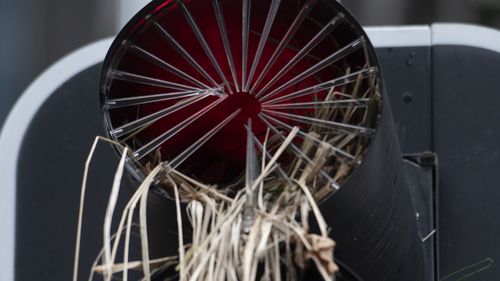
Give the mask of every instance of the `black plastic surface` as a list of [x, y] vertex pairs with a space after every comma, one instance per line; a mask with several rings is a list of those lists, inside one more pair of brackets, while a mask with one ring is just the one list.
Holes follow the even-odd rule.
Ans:
[[431, 51], [429, 47], [400, 47], [398, 48], [377, 48], [376, 51], [382, 70], [385, 85], [389, 96], [401, 148], [404, 154], [413, 153], [419, 153], [425, 151], [430, 151], [432, 147], [432, 133], [430, 128], [432, 128], [431, 83]]
[[438, 154], [440, 174], [439, 191], [439, 244], [441, 277], [467, 266], [490, 257], [494, 262], [490, 268], [465, 280], [474, 281], [499, 280], [500, 276], [500, 54], [483, 49], [459, 46], [438, 46], [433, 48], [434, 151]]
[[320, 206], [326, 221], [332, 229], [332, 237], [337, 241], [336, 254], [364, 280], [374, 280], [423, 281], [423, 256], [422, 249], [418, 234], [415, 214], [405, 173], [403, 169], [403, 161], [394, 126], [389, 102], [384, 94], [384, 103], [376, 134], [364, 156], [363, 163], [359, 165], [339, 191]]
[[500, 267], [498, 263], [500, 252], [500, 175], [500, 98], [500, 54], [484, 49], [460, 46], [425, 47], [378, 48], [377, 50], [391, 102], [402, 151], [406, 154], [427, 151], [434, 151], [439, 158], [438, 225], [437, 231], [439, 259], [438, 271], [441, 278], [449, 274], [488, 258], [494, 261], [491, 267], [468, 278], [471, 281], [496, 280], [500, 277]]
[[437, 198], [436, 193], [438, 189], [437, 180], [438, 168], [436, 155], [427, 152], [422, 154], [405, 155], [404, 160], [404, 166], [414, 205], [418, 224], [419, 236], [422, 242], [424, 257], [425, 276], [424, 280], [429, 281], [438, 280], [436, 262], [437, 257], [436, 252], [436, 227], [436, 200]]
[[[97, 65], [88, 69], [66, 82], [46, 101], [37, 113], [26, 133], [23, 143], [18, 165], [17, 192], [16, 249], [15, 272], [16, 280], [71, 280], [81, 183], [85, 161], [95, 136], [103, 134], [97, 96], [97, 79], [101, 65]], [[102, 241], [102, 226], [112, 178], [118, 162], [109, 145], [101, 143], [96, 151], [91, 167], [88, 185], [84, 218], [80, 280], [86, 280], [94, 257], [98, 255]]]

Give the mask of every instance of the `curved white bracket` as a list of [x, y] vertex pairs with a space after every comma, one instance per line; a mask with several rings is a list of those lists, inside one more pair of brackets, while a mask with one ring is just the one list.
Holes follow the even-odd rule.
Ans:
[[64, 57], [43, 72], [26, 90], [21, 96], [9, 114], [0, 133], [0, 217], [0, 281], [14, 281], [14, 266], [15, 224], [17, 165], [23, 139], [30, 123], [41, 106], [60, 86], [74, 76], [87, 68], [103, 61], [105, 55], [113, 39], [108, 38], [86, 46]]

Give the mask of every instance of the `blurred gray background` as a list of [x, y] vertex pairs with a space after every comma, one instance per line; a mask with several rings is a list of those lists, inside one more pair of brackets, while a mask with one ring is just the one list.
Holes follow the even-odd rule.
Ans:
[[[2, 124], [11, 106], [28, 85], [48, 66], [66, 54], [86, 44], [115, 34], [131, 15], [148, 1], [140, 0], [28, 0], [21, 1], [9, 0], [0, 0], [0, 96], [0, 124]], [[384, 25], [427, 24], [435, 22], [465, 22], [500, 28], [500, 0], [343, 0], [342, 2], [363, 25]]]

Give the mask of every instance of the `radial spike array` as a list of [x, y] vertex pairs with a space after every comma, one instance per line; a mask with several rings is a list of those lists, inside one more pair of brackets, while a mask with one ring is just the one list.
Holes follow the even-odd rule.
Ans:
[[[368, 52], [366, 36], [350, 24], [351, 20], [342, 9], [323, 0], [304, 0], [299, 2], [290, 0], [254, 1], [203, 0], [191, 1], [182, 0], [164, 1], [157, 0], [145, 10], [143, 20], [121, 34], [104, 66], [103, 93], [102, 105], [108, 131], [111, 137], [130, 148], [132, 170], [147, 174], [149, 168], [161, 161], [208, 184], [215, 184], [220, 187], [238, 185], [250, 170], [269, 161], [286, 138], [294, 132], [293, 140], [277, 161], [274, 171], [261, 180], [267, 183], [277, 180], [277, 187], [281, 184], [295, 185], [296, 181], [302, 181], [318, 194], [331, 194], [340, 187], [352, 169], [361, 162], [364, 149], [375, 135], [380, 101], [378, 85], [379, 74], [372, 53]], [[307, 176], [297, 176], [305, 171], [312, 172]]]
[[206, 107], [203, 108], [194, 114], [190, 117], [179, 123], [162, 134], [147, 144], [141, 147], [134, 152], [134, 157], [140, 159], [154, 150], [181, 131], [194, 122], [200, 119], [203, 115], [207, 113], [223, 101], [226, 97], [225, 96], [217, 100], [216, 100]]
[[[343, 151], [343, 150], [317, 138], [300, 130], [299, 129], [298, 134], [304, 138], [310, 139], [311, 140], [317, 143], [317, 145], [321, 145], [325, 144], [329, 145], [330, 148], [341, 157], [345, 157], [354, 161], [355, 157], [347, 152]], [[279, 125], [283, 128], [288, 131], [290, 131], [294, 128], [289, 125], [277, 119], [265, 114], [266, 113], [261, 113], [259, 116], [263, 122], [268, 123], [269, 121], [273, 122]]]
[[337, 26], [341, 18], [340, 16], [336, 16], [315, 35], [296, 55], [276, 74], [261, 90], [260, 92], [256, 94], [257, 97], [261, 95], [265, 91], [280, 78], [286, 73], [301, 60], [314, 48], [327, 36], [328, 36], [333, 29]]
[[[203, 93], [199, 91], [191, 90], [189, 91], [175, 92], [151, 95], [146, 95], [138, 96], [123, 98], [111, 99], [107, 100], [106, 105], [108, 109], [112, 109], [117, 108], [131, 106], [136, 106], [144, 104], [165, 101], [170, 100], [181, 99], [189, 97], [196, 96]], [[214, 95], [218, 95], [217, 90], [212, 90]]]
[[228, 36], [228, 34], [223, 14], [222, 7], [219, 0], [214, 0], [213, 4], [221, 37], [222, 39], [226, 55], [230, 68], [236, 92], [240, 91], [237, 75], [236, 68], [234, 61]]
[[173, 105], [151, 114], [145, 116], [135, 120], [135, 121], [125, 124], [111, 131], [111, 135], [115, 136], [116, 138], [120, 138], [120, 137], [136, 130], [140, 128], [148, 125], [154, 122], [188, 106], [194, 103], [198, 102], [207, 97], [207, 95], [200, 95], [193, 98], [183, 100]]
[[262, 80], [268, 73], [270, 69], [274, 64], [282, 52], [288, 44], [293, 37], [300, 26], [305, 19], [317, 0], [308, 0], [304, 6], [301, 9], [288, 29], [284, 35], [267, 63], [254, 84], [250, 92], [253, 93], [258, 85], [262, 82]]
[[271, 6], [266, 19], [265, 25], [263, 29], [259, 43], [252, 65], [249, 75], [248, 79], [246, 80], [246, 84], [244, 87], [244, 92], [248, 91], [249, 85], [251, 82], [255, 73], [257, 65], [258, 65], [264, 48], [266, 43], [273, 23], [280, 4], [282, 0], [274, 0], [271, 2]]
[[357, 99], [341, 100], [329, 101], [307, 102], [287, 103], [281, 104], [277, 104], [263, 105], [262, 107], [266, 109], [308, 109], [321, 107], [336, 108], [343, 107], [341, 108], [358, 107], [362, 107], [366, 108], [371, 100], [364, 98], [362, 99]]
[[[283, 90], [289, 87], [318, 72], [329, 65], [333, 64], [340, 59], [357, 50], [362, 47], [363, 39], [364, 38], [360, 38], [346, 46], [314, 65], [308, 69], [304, 71], [299, 74], [278, 87], [274, 90], [264, 95], [260, 100], [265, 100], [279, 93]], [[255, 96], [259, 96], [262, 91]], [[270, 81], [274, 81], [274, 79]]]
[[[312, 94], [325, 90], [338, 87], [350, 83], [355, 82], [359, 79], [364, 79], [369, 77], [377, 72], [377, 69], [372, 67], [373, 68], [367, 68], [360, 71], [342, 76], [313, 86], [281, 96], [275, 99], [273, 99], [263, 102], [263, 105], [277, 103], [281, 101], [288, 100]], [[350, 95], [346, 95], [346, 97], [350, 98]]]
[[176, 75], [191, 83], [193, 83], [203, 88], [210, 88], [210, 87], [189, 75], [172, 65], [166, 62], [136, 45], [131, 44], [130, 48], [133, 52], [155, 64], [156, 64], [170, 72], [171, 72]]
[[242, 77], [242, 85], [247, 85], [246, 78], [248, 56], [249, 32], [250, 26], [251, 2], [252, 0], [243, 0], [242, 8], [243, 6], [242, 15], [242, 69], [241, 73]]
[[374, 133], [373, 129], [343, 123], [316, 118], [308, 117], [295, 114], [286, 113], [278, 111], [266, 109], [263, 109], [263, 112], [273, 115], [283, 117], [299, 122], [312, 125], [314, 124], [324, 126], [340, 132], [355, 133], [360, 134], [364, 136], [370, 136]]
[[167, 41], [170, 45], [172, 47], [187, 61], [188, 61], [191, 66], [192, 66], [207, 79], [215, 86], [219, 85], [215, 81], [199, 64], [182, 46], [182, 45], [175, 40], [161, 25], [155, 22], [153, 24], [157, 31], [158, 32], [159, 32], [163, 39]]
[[[336, 0], [152, 0], [117, 36], [103, 63], [99, 88], [102, 113], [107, 132], [116, 150], [121, 155], [119, 175], [124, 167], [139, 184], [126, 207], [112, 249], [110, 231], [105, 232], [105, 258], [99, 267], [107, 281], [116, 277], [115, 270], [124, 270], [125, 280], [129, 270], [141, 268], [146, 280], [173, 278], [184, 280], [317, 280], [311, 275], [320, 274], [323, 280], [353, 280], [357, 277], [380, 280], [420, 280], [422, 253], [417, 235], [418, 225], [410, 223], [415, 213], [411, 204], [400, 204], [411, 201], [403, 171], [398, 165], [401, 158], [390, 109], [380, 85], [381, 76], [374, 50], [362, 28]], [[129, 261], [129, 237], [138, 204], [142, 258], [138, 261]], [[172, 212], [173, 202], [166, 200], [148, 207], [151, 192], [175, 201], [175, 218]], [[168, 262], [150, 259], [149, 249], [162, 256], [178, 255]], [[159, 207], [166, 208], [150, 214], [160, 217], [145, 217], [149, 209]], [[124, 264], [117, 261], [122, 246], [124, 250]], [[154, 235], [148, 235], [147, 225], [155, 224]], [[122, 178], [116, 177], [112, 189], [116, 191]], [[163, 234], [175, 232], [178, 242]], [[120, 242], [121, 230], [126, 231], [124, 245]], [[337, 259], [342, 274], [335, 276]], [[107, 231], [113, 215], [110, 211], [106, 225]]]
[[191, 145], [180, 154], [173, 159], [169, 164], [172, 169], [176, 169], [180, 165], [190, 156], [200, 148], [204, 144], [208, 141], [233, 119], [241, 112], [241, 109], [238, 109], [209, 131]]
[[117, 70], [112, 72], [112, 78], [118, 80], [122, 80], [135, 83], [140, 83], [142, 84], [156, 86], [169, 89], [182, 90], [202, 90], [202, 89], [190, 86], [177, 83], [156, 78], [149, 77], [122, 71]]
[[219, 64], [201, 31], [198, 25], [186, 6], [183, 0], [177, 0], [177, 2], [181, 8], [192, 30], [199, 42], [203, 50], [208, 57], [213, 66], [216, 70], [219, 75], [222, 79], [229, 92], [232, 93], [232, 90], [227, 79], [226, 78]]

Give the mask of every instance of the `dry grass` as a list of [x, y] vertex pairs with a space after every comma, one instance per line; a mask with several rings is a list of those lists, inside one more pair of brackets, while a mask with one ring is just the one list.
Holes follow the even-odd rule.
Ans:
[[[333, 280], [337, 268], [333, 258], [335, 243], [329, 236], [328, 227], [316, 203], [335, 191], [331, 183], [341, 183], [357, 165], [368, 141], [355, 133], [333, 133], [323, 127], [312, 124], [302, 141], [296, 142], [300, 130], [295, 126], [286, 136], [268, 132], [263, 143], [259, 143], [260, 151], [259, 155], [250, 148], [250, 152], [257, 155], [258, 170], [254, 178], [248, 179], [236, 193], [230, 194], [223, 187], [209, 186], [169, 166], [168, 162], [160, 162], [147, 170], [147, 176], [131, 197], [122, 214], [115, 234], [110, 229], [128, 150], [124, 148], [111, 191], [104, 226], [104, 242], [101, 263], [95, 264], [92, 273], [101, 273], [106, 281], [120, 275], [123, 280], [128, 280], [128, 270], [141, 270], [145, 280], [150, 280], [152, 271], [160, 267], [175, 266], [181, 280], [241, 280], [245, 281], [262, 280], [297, 280], [297, 271], [309, 264], [313, 264], [325, 280]], [[152, 186], [162, 186], [173, 198], [176, 208], [178, 241], [179, 247], [178, 256], [151, 260], [149, 254], [149, 244], [147, 238], [147, 198]], [[313, 116], [325, 120], [340, 120], [347, 123], [374, 127], [373, 107], [361, 111], [354, 105], [350, 107], [316, 108]], [[325, 101], [341, 99], [346, 91], [353, 92], [349, 96], [356, 98], [371, 98], [377, 106], [378, 96], [376, 81], [369, 80], [370, 87], [360, 87], [363, 79], [359, 78], [351, 89], [331, 89], [325, 97]], [[142, 257], [140, 261], [129, 261], [129, 247], [133, 216], [138, 203]], [[73, 281], [77, 281], [79, 248], [87, 171], [97, 139], [86, 163], [82, 192]], [[192, 232], [189, 243], [185, 241], [182, 217], [184, 203]], [[333, 148], [342, 150], [353, 155], [355, 159], [347, 160], [334, 154]], [[116, 261], [117, 251], [124, 235], [124, 261]], [[309, 225], [311, 213], [318, 226], [319, 233], [312, 233]], [[285, 155], [295, 155], [288, 165], [282, 167], [280, 160]]]

